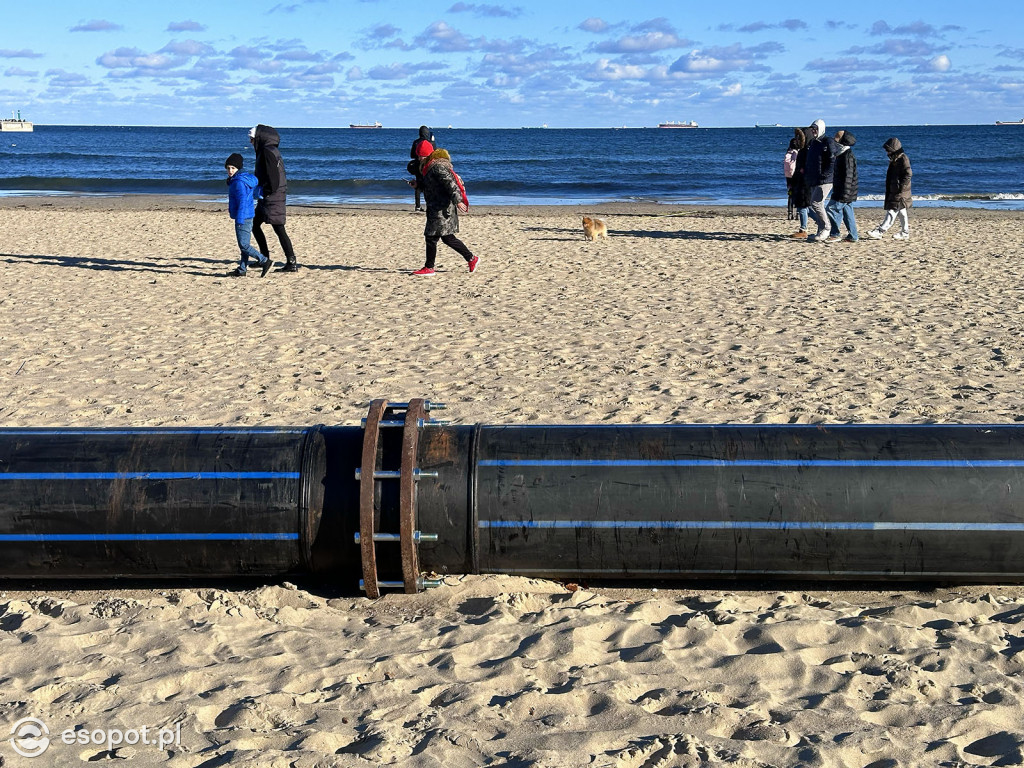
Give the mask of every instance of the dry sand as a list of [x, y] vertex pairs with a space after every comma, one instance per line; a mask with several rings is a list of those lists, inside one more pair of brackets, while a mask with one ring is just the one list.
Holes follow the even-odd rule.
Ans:
[[[292, 208], [288, 225], [303, 269], [294, 275], [223, 277], [234, 265], [233, 233], [224, 206], [190, 199], [123, 198], [0, 200], [0, 422], [5, 426], [357, 424], [369, 399], [425, 396], [451, 404], [447, 417], [466, 423], [733, 422], [1011, 422], [1023, 419], [1024, 298], [1017, 269], [1024, 213], [914, 209], [911, 240], [819, 245], [785, 240], [792, 227], [780, 210], [641, 206], [482, 208], [464, 217], [462, 237], [483, 259], [472, 276], [457, 255], [441, 246], [436, 278], [409, 277], [422, 263], [422, 217], [402, 207]], [[1, 765], [76, 765], [89, 760], [184, 766], [669, 766], [937, 766], [1024, 765], [1024, 591], [1017, 587], [942, 587], [927, 592], [888, 584], [871, 591], [784, 585], [569, 590], [553, 582], [481, 575], [455, 579], [424, 595], [368, 601], [325, 586], [182, 584], [90, 590], [10, 583], [0, 597], [0, 705], [8, 723], [36, 716], [58, 737], [42, 758], [22, 758], [0, 740]], [[62, 744], [63, 729], [180, 727], [181, 743], [171, 747]], [[595, 213], [608, 221], [610, 241], [584, 241], [579, 217]], [[862, 233], [881, 219], [878, 208], [860, 208]]]

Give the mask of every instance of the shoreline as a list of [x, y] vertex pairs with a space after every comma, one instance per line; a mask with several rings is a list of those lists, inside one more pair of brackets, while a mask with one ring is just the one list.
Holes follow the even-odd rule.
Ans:
[[[671, 216], [674, 211], [692, 212], [697, 215], [757, 216], [786, 215], [786, 205], [640, 202], [595, 202], [590, 203], [522, 204], [472, 204], [467, 220], [476, 215], [542, 215], [559, 216], [571, 212], [594, 212], [607, 215], [640, 216]], [[141, 193], [129, 193], [121, 195], [46, 195], [0, 196], [0, 210], [46, 208], [55, 210], [146, 211], [198, 210], [215, 212], [226, 211], [227, 201], [211, 200], [209, 195], [168, 195]], [[323, 212], [353, 215], [370, 212], [413, 213], [411, 203], [325, 203], [288, 203], [288, 216], [316, 215]], [[953, 215], [966, 218], [1024, 217], [1024, 209], [987, 208], [916, 204], [912, 210], [912, 217], [926, 219], [943, 218]], [[881, 207], [873, 205], [855, 205], [855, 211], [880, 216]]]

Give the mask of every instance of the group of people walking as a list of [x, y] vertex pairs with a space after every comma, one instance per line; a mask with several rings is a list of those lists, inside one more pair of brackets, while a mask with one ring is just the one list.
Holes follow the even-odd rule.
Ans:
[[[277, 272], [298, 272], [298, 266], [292, 243], [286, 229], [287, 179], [283, 160], [279, 150], [280, 136], [277, 130], [260, 123], [249, 131], [249, 138], [255, 152], [254, 173], [244, 172], [244, 156], [233, 152], [225, 162], [227, 177], [229, 214], [235, 225], [235, 234], [240, 253], [239, 264], [228, 276], [245, 277], [250, 259], [258, 264], [263, 278], [273, 266], [262, 224], [269, 224], [279, 240], [286, 262]], [[416, 210], [421, 210], [420, 201], [421, 194], [426, 204], [426, 225], [424, 230], [426, 257], [424, 266], [411, 274], [420, 277], [436, 275], [437, 242], [442, 242], [464, 257], [470, 274], [477, 270], [480, 260], [456, 235], [459, 230], [459, 212], [468, 211], [468, 200], [462, 180], [453, 169], [449, 152], [435, 147], [433, 134], [427, 126], [421, 126], [410, 153], [411, 160], [406, 169], [415, 177], [409, 182], [415, 188]], [[252, 247], [251, 238], [255, 238], [258, 248]]]
[[[790, 204], [799, 219], [799, 229], [788, 237], [813, 242], [857, 242], [859, 238], [853, 204], [857, 200], [859, 183], [856, 158], [852, 150], [857, 140], [851, 131], [838, 130], [832, 137], [827, 135], [825, 123], [819, 119], [806, 128], [796, 128], [783, 162]], [[912, 204], [911, 189], [912, 167], [899, 139], [892, 137], [882, 145], [889, 158], [884, 199], [885, 218], [879, 226], [867, 233], [870, 239], [879, 239], [899, 220], [901, 227], [893, 239], [908, 240], [910, 234], [908, 212]], [[808, 233], [809, 217], [818, 226], [814, 236]], [[841, 229], [845, 224], [848, 236], [841, 237]]]

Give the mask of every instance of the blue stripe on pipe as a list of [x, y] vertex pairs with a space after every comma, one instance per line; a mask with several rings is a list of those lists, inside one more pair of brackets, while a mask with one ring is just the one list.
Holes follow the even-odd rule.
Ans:
[[299, 479], [300, 472], [198, 472], [44, 472], [28, 473], [10, 472], [6, 473], [0, 472], [0, 480], [117, 480], [127, 479], [156, 480], [198, 480], [221, 479], [248, 480]]
[[576, 468], [599, 467], [780, 467], [788, 468], [823, 467], [919, 468], [1024, 468], [1024, 459], [968, 460], [863, 460], [859, 459], [841, 460], [815, 459], [762, 459], [740, 460], [703, 459], [653, 460], [625, 459], [620, 460], [606, 459], [581, 460], [571, 459], [553, 459], [549, 460], [529, 459], [483, 459], [478, 462], [479, 467], [555, 467]]
[[83, 541], [202, 541], [206, 540], [223, 541], [264, 541], [299, 540], [299, 533], [180, 533], [158, 534], [132, 533], [134, 534], [0, 534], [0, 542], [66, 541], [70, 542]]
[[478, 526], [482, 529], [600, 529], [722, 530], [775, 530], [904, 531], [960, 531], [983, 532], [1024, 532], [1024, 523], [971, 523], [957, 522], [949, 523], [927, 522], [836, 522], [814, 521], [610, 521], [538, 520], [522, 521], [500, 520], [480, 520]]

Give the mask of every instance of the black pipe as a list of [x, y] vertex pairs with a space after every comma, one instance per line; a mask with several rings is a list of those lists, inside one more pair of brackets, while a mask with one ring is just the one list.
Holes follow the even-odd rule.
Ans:
[[[446, 426], [427, 422], [418, 427], [416, 529], [439, 539], [419, 543], [420, 569], [442, 573], [505, 573], [562, 578], [763, 578], [1024, 581], [1024, 426], [912, 425]], [[354, 586], [361, 572], [359, 504], [361, 482], [373, 482], [375, 532], [399, 531], [397, 481], [355, 477], [365, 451], [360, 427], [250, 429], [0, 430], [0, 576], [167, 576], [329, 573]], [[383, 477], [402, 473], [402, 429], [382, 429], [375, 471]], [[397, 543], [376, 544], [377, 567], [382, 580], [400, 580], [403, 566]]]
[[565, 578], [639, 578], [780, 577], [818, 579], [892, 579], [982, 581], [1024, 581], [1024, 428], [1019, 426], [873, 425], [807, 426], [682, 425], [678, 426], [486, 426], [476, 429], [471, 462], [451, 454], [434, 461], [430, 447], [454, 442], [443, 428], [425, 433], [423, 468], [440, 470], [437, 488], [420, 489], [420, 528], [455, 537], [462, 511], [456, 485], [467, 483], [468, 553], [453, 549], [453, 543], [421, 545], [421, 566], [438, 571], [465, 571]]
[[326, 452], [321, 428], [188, 429], [0, 429], [0, 572], [7, 576], [88, 577], [112, 575], [165, 576], [276, 574], [308, 571], [313, 564], [312, 549], [322, 516]]

